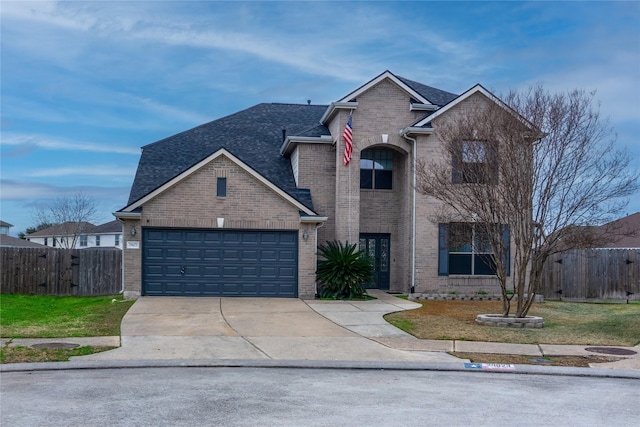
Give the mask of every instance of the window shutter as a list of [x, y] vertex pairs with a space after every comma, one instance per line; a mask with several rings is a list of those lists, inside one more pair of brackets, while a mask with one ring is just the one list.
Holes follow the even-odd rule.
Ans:
[[454, 152], [452, 152], [452, 183], [459, 184], [463, 182], [462, 163], [462, 152], [463, 146], [462, 142], [460, 142], [455, 144]]
[[501, 224], [502, 232], [502, 243], [505, 250], [501, 255], [506, 263], [507, 269], [507, 276], [511, 275], [510, 274], [510, 230], [508, 224]]
[[438, 276], [447, 276], [449, 273], [449, 231], [449, 225], [445, 223], [439, 224], [438, 248], [439, 252], [438, 261]]
[[487, 160], [487, 165], [486, 167], [490, 170], [488, 175], [490, 178], [488, 184], [498, 184], [499, 178], [499, 174], [498, 149], [498, 144], [496, 141], [495, 143], [487, 144], [487, 149], [488, 153]]

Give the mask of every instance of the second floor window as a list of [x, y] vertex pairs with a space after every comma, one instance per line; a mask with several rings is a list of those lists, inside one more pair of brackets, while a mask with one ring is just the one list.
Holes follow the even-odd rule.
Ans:
[[363, 150], [361, 154], [360, 167], [360, 189], [392, 189], [393, 175], [393, 151], [386, 149], [371, 149], [367, 150]]
[[113, 237], [115, 237], [115, 246], [119, 246], [120, 244], [120, 235], [117, 234]]
[[217, 197], [226, 197], [227, 193], [227, 178], [225, 177], [218, 177], [217, 180], [217, 186], [216, 193]]
[[81, 247], [87, 247], [87, 237], [86, 235], [82, 235], [80, 236], [79, 245]]
[[101, 236], [97, 235], [95, 240], [96, 242], [96, 247], [99, 247], [100, 245], [100, 237]]
[[489, 184], [494, 182], [497, 175], [496, 171], [492, 169], [491, 160], [492, 158], [489, 144], [485, 141], [477, 140], [470, 140], [466, 141], [462, 141], [458, 144], [456, 152], [453, 153], [452, 166], [452, 183], [482, 184]]

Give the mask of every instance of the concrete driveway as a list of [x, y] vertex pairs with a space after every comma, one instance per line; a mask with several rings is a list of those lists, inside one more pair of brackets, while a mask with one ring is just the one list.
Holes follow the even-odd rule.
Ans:
[[445, 353], [397, 350], [381, 343], [387, 340], [415, 339], [385, 322], [382, 317], [385, 313], [413, 307], [414, 303], [399, 299], [382, 292], [375, 293], [380, 299], [360, 302], [326, 301], [304, 301], [300, 299], [179, 297], [143, 297], [137, 300], [122, 320], [121, 347], [112, 351], [74, 358], [76, 360], [210, 359], [334, 360], [342, 361], [461, 361]]

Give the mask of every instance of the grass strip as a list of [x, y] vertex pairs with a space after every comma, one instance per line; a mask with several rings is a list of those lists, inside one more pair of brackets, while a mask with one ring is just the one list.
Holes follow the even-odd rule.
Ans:
[[120, 336], [120, 320], [135, 301], [123, 300], [121, 296], [80, 297], [68, 296], [44, 296], [1, 294], [0, 299], [0, 336], [4, 338], [44, 338], [67, 337], [108, 336]]
[[50, 348], [36, 349], [29, 347], [18, 346], [14, 347], [6, 347], [0, 348], [0, 364], [23, 363], [56, 362], [69, 361], [70, 357], [77, 356], [82, 356], [114, 349], [117, 347], [94, 346], [84, 346], [71, 349], [55, 348]]

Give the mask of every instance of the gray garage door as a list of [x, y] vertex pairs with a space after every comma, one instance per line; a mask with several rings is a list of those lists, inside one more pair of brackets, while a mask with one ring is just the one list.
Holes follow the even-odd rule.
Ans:
[[142, 239], [142, 295], [206, 296], [293, 297], [297, 297], [298, 244], [296, 231], [264, 231], [192, 229], [169, 229], [143, 228]]

